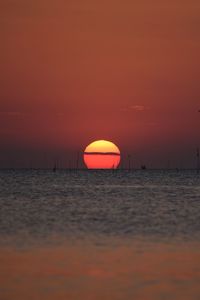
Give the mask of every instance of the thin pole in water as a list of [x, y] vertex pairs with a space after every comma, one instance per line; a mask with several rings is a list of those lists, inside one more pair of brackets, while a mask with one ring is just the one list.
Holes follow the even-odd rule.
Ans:
[[200, 155], [199, 148], [197, 148], [196, 157], [197, 155], [197, 174], [199, 174], [200, 170]]
[[77, 153], [77, 157], [76, 168], [78, 171], [79, 167], [79, 150]]
[[128, 158], [128, 170], [131, 171], [131, 155], [129, 153]]

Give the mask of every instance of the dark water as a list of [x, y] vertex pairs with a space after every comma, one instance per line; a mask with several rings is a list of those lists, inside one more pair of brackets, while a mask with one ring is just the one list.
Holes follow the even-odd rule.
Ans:
[[26, 233], [31, 236], [49, 237], [47, 235], [58, 234], [62, 236], [96, 235], [124, 237], [150, 236], [157, 237], [196, 238], [200, 238], [200, 177], [194, 172], [190, 172], [142, 171], [138, 171], [131, 173], [118, 171], [114, 173], [108, 171], [92, 172], [83, 171], [78, 173], [60, 172], [54, 173], [46, 171], [23, 171], [15, 172], [1, 171], [0, 176], [0, 203], [1, 207], [0, 214], [0, 235], [8, 237], [15, 235]]
[[119, 171], [83, 171], [75, 172], [59, 171], [55, 173], [51, 171], [26, 171], [0, 171], [0, 262], [1, 266], [0, 275], [0, 300], [22, 299], [67, 299], [71, 300], [82, 299], [90, 300], [103, 299], [156, 299], [200, 299], [200, 178], [195, 171], [137, 171], [133, 172]]

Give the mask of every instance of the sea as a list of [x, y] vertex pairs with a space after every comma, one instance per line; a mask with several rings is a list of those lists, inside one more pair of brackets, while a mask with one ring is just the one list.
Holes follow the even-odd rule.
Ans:
[[59, 170], [55, 172], [51, 170], [0, 170], [0, 300], [133, 300], [200, 300], [200, 174], [193, 170]]

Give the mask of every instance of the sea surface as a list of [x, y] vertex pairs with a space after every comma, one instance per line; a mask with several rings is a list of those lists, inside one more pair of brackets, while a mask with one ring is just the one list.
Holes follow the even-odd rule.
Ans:
[[0, 300], [65, 300], [133, 300], [187, 300], [200, 299], [200, 176], [194, 171], [143, 170], [130, 172], [121, 170], [111, 171], [73, 171], [59, 170], [55, 173], [50, 170], [0, 170]]

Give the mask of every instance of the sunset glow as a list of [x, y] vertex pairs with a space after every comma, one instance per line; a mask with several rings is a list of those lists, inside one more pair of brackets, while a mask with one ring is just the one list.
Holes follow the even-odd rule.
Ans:
[[105, 137], [119, 143], [122, 153], [135, 154], [134, 167], [138, 168], [144, 163], [153, 168], [163, 168], [170, 159], [170, 167], [194, 168], [194, 148], [199, 147], [200, 117], [200, 100], [199, 76], [200, 62], [199, 58], [200, 46], [199, 38], [200, 34], [200, 2], [196, 0], [186, 1], [116, 1], [112, 0], [100, 1], [21, 0], [16, 1], [1, 0], [0, 19], [1, 52], [0, 59], [1, 68], [0, 91], [0, 168], [26, 168], [31, 165], [35, 168], [51, 168], [56, 156], [65, 168], [70, 160], [71, 166], [76, 166], [76, 153], [88, 145], [91, 138]]
[[109, 141], [101, 140], [93, 142], [87, 146], [84, 152], [84, 161], [88, 169], [115, 169], [118, 167], [120, 160], [120, 151], [118, 147], [113, 143]]
[[183, 1], [179, 0], [138, 0], [134, 1], [98, 0], [0, 0], [0, 156], [0, 300], [176, 300], [200, 300], [200, 202], [200, 86], [199, 82], [200, 60], [200, 0]]

